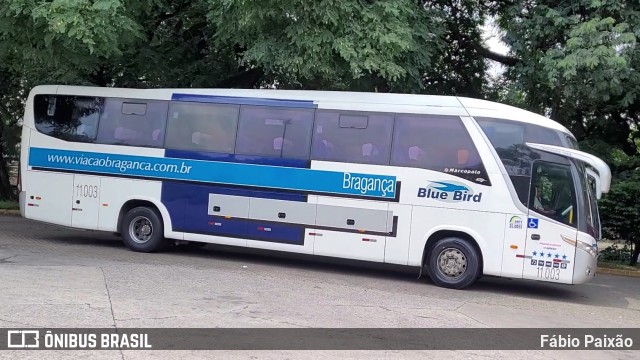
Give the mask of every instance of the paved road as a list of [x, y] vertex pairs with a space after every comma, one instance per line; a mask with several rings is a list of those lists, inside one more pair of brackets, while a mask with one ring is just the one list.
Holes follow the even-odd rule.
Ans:
[[[272, 257], [258, 254], [234, 253], [211, 246], [198, 250], [153, 254], [144, 254], [128, 251], [117, 238], [110, 234], [69, 230], [9, 216], [0, 218], [0, 327], [360, 327], [638, 327], [640, 323], [640, 279], [599, 274], [594, 282], [579, 286], [570, 286], [492, 278], [485, 278], [463, 292], [436, 287], [427, 280], [419, 280], [412, 274]], [[366, 357], [473, 358], [531, 358], [532, 352], [491, 351], [429, 352], [376, 352], [306, 352], [233, 352], [190, 352], [188, 357], [259, 358], [362, 358]], [[172, 358], [184, 355], [170, 352], [101, 351], [91, 354], [92, 358], [118, 359], [149, 358]], [[0, 352], [0, 358], [74, 358], [89, 355], [84, 352], [40, 352]], [[635, 358], [636, 353], [584, 351], [579, 354], [579, 358]], [[535, 352], [548, 359], [575, 358], [577, 352]]]

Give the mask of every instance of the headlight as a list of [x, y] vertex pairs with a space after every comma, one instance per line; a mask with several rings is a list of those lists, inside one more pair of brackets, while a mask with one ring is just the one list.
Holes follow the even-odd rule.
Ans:
[[577, 241], [576, 244], [577, 244], [577, 248], [582, 250], [586, 252], [592, 256], [592, 257], [597, 258], [598, 254], [598, 249], [596, 244], [589, 245], [580, 241]]
[[579, 249], [586, 252], [592, 256], [592, 257], [597, 258], [598, 254], [598, 248], [597, 243], [594, 243], [590, 245], [583, 242], [579, 241], [576, 240], [563, 235], [561, 235], [561, 238], [566, 242], [577, 247]]

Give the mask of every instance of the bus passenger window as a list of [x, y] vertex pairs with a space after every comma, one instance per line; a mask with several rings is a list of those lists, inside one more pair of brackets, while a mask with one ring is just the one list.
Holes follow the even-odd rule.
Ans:
[[126, 100], [112, 98], [108, 98], [105, 102], [104, 112], [100, 115], [100, 125], [98, 133], [98, 142], [104, 144], [110, 144], [149, 147], [162, 147], [164, 142], [164, 138], [166, 123], [166, 116], [168, 104], [166, 101]]
[[319, 110], [316, 115], [316, 124], [313, 141], [312, 158], [317, 160], [377, 164], [388, 164], [390, 151], [391, 137], [393, 126], [393, 114], [377, 113], [369, 113], [349, 112], [333, 110]]
[[311, 130], [313, 122], [313, 111], [312, 109], [241, 105], [240, 111], [236, 149], [236, 154], [303, 159], [308, 159], [311, 139]]
[[170, 104], [166, 145], [165, 147], [171, 149], [190, 150], [233, 154], [236, 136], [239, 106], [235, 105], [209, 104], [203, 103], [181, 102], [174, 101]]
[[37, 95], [34, 99], [34, 119], [36, 129], [40, 132], [63, 140], [77, 142], [94, 142], [96, 138], [98, 126], [99, 117], [103, 107], [104, 99], [93, 97], [60, 96], [46, 95]]
[[391, 159], [391, 165], [417, 167], [444, 172], [452, 172], [456, 174], [463, 174], [470, 179], [474, 180], [485, 171], [479, 155], [475, 146], [459, 117], [450, 116], [418, 115], [401, 114], [396, 117], [396, 122]]

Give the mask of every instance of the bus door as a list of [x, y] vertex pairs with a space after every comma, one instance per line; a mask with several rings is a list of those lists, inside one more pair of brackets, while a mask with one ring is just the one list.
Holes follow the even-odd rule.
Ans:
[[91, 229], [97, 229], [98, 223], [98, 215], [100, 204], [100, 177], [96, 176], [82, 175], [74, 175], [74, 184], [72, 202], [72, 227]]
[[566, 283], [571, 283], [573, 278], [573, 262], [575, 255], [575, 241], [577, 234], [577, 217], [576, 194], [571, 168], [565, 165], [538, 160], [534, 162], [528, 205], [528, 214], [525, 225], [527, 229], [525, 244], [525, 260], [523, 274], [523, 278]]

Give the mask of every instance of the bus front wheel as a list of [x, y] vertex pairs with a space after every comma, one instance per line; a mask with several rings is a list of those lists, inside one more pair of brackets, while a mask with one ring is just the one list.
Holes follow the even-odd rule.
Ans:
[[435, 284], [442, 287], [457, 289], [465, 288], [475, 282], [479, 275], [480, 271], [480, 263], [478, 253], [474, 246], [464, 239], [453, 237], [448, 237], [440, 240], [430, 249], [428, 260], [428, 272], [430, 277]]
[[123, 240], [126, 246], [130, 249], [137, 252], [148, 252], [161, 251], [166, 248], [167, 242], [163, 234], [163, 224], [159, 214], [153, 209], [146, 207], [137, 207], [128, 211], [124, 217], [121, 229]]

